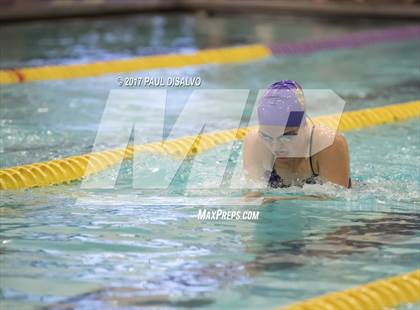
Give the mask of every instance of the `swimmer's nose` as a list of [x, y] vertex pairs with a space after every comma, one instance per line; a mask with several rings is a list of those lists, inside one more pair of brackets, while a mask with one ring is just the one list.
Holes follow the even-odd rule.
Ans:
[[277, 142], [273, 143], [272, 142], [271, 149], [273, 152], [275, 151], [278, 151], [282, 149], [283, 147], [281, 146], [284, 146], [280, 143]]
[[283, 148], [284, 146], [284, 144], [282, 142], [276, 141], [272, 143], [272, 148], [273, 150], [277, 150]]

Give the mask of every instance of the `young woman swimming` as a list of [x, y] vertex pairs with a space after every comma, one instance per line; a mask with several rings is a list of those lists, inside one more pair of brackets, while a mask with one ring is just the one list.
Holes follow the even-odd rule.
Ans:
[[345, 138], [327, 126], [315, 125], [306, 114], [303, 91], [297, 82], [289, 80], [282, 80], [271, 85], [259, 102], [257, 107], [259, 124], [258, 129], [249, 132], [244, 140], [243, 156], [244, 168], [248, 177], [257, 180], [266, 180], [269, 186], [275, 188], [293, 186], [291, 185], [301, 186], [306, 183], [315, 184], [313, 183], [331, 182], [347, 188], [351, 187], [348, 146]]

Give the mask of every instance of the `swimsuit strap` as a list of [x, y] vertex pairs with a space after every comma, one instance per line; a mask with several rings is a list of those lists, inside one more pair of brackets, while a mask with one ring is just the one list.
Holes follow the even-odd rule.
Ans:
[[[310, 158], [310, 164], [311, 170], [313, 174], [309, 179], [313, 179], [313, 177], [317, 177], [319, 175], [314, 172], [312, 160], [312, 146], [313, 134], [315, 125], [313, 125], [312, 128], [310, 139], [309, 152]], [[349, 181], [348, 188], [351, 188], [352, 186], [352, 182], [350, 177], [349, 176]], [[315, 184], [315, 179], [314, 182]]]
[[314, 130], [315, 126], [313, 125], [312, 127], [310, 139], [309, 148], [309, 152], [310, 158], [309, 156], [310, 165], [312, 173], [314, 176], [318, 176], [318, 174], [314, 172], [312, 160], [312, 143]]

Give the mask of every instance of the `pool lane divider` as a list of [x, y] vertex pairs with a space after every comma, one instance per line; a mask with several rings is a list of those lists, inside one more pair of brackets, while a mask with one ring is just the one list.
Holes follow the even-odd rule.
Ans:
[[[132, 159], [135, 153], [144, 152], [166, 155], [172, 155], [179, 158], [183, 158], [197, 154], [222, 144], [237, 140], [243, 140], [248, 131], [256, 127], [246, 127], [244, 128], [237, 128], [194, 136], [189, 136], [176, 139], [139, 145], [131, 145], [126, 148], [120, 148], [96, 152], [31, 164], [0, 169], [0, 190], [13, 190], [37, 187], [42, 187], [74, 181], [102, 171], [121, 162], [125, 159]], [[379, 107], [346, 112], [340, 115], [326, 115], [313, 118], [315, 124], [322, 124], [336, 129], [338, 117], [340, 117], [338, 130], [343, 132], [378, 125], [387, 124], [420, 116], [420, 100]]]
[[348, 289], [336, 292], [328, 293], [324, 295], [286, 306], [277, 310], [357, 310], [366, 309], [370, 310], [393, 309], [398, 306], [417, 303], [420, 302], [420, 270], [418, 270], [405, 274], [379, 280]]
[[68, 65], [55, 65], [38, 67], [16, 68], [0, 70], [0, 84], [14, 84], [35, 81], [94, 77], [108, 74], [134, 72], [210, 64], [240, 63], [253, 61], [274, 55], [278, 56], [299, 55], [312, 53], [320, 51], [341, 49], [356, 48], [386, 42], [394, 42], [411, 39], [420, 38], [420, 25], [381, 29], [341, 35], [340, 37], [311, 40], [301, 42], [283, 43], [267, 45], [258, 44], [202, 50], [193, 53], [183, 54], [173, 54], [137, 57], [126, 59], [106, 61], [102, 61], [91, 63]]
[[138, 57], [133, 58], [72, 65], [58, 65], [38, 67], [33, 67], [5, 70], [0, 70], [0, 84], [15, 84], [24, 82], [62, 79], [85, 78], [116, 73], [123, 73], [168, 68], [172, 68], [210, 64], [218, 64], [242, 62], [247, 62], [270, 56], [271, 52], [269, 48], [260, 44], [242, 46], [202, 50], [194, 53], [184, 54], [173, 54]]
[[409, 27], [404, 27], [379, 30], [374, 30], [342, 35], [341, 37], [329, 38], [302, 42], [284, 43], [273, 44], [269, 46], [272, 54], [275, 55], [293, 55], [308, 54], [320, 51], [334, 50], [339, 49], [351, 49], [386, 42], [396, 42], [415, 38], [420, 39], [420, 26], [407, 26]]

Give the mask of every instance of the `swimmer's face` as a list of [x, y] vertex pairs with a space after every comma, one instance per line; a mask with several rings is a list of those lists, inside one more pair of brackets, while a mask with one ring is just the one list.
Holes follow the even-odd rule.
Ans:
[[297, 141], [298, 134], [300, 127], [288, 127], [272, 126], [260, 125], [259, 129], [258, 134], [261, 140], [270, 150], [275, 156], [282, 157], [287, 157], [291, 152], [291, 148], [293, 148]]

